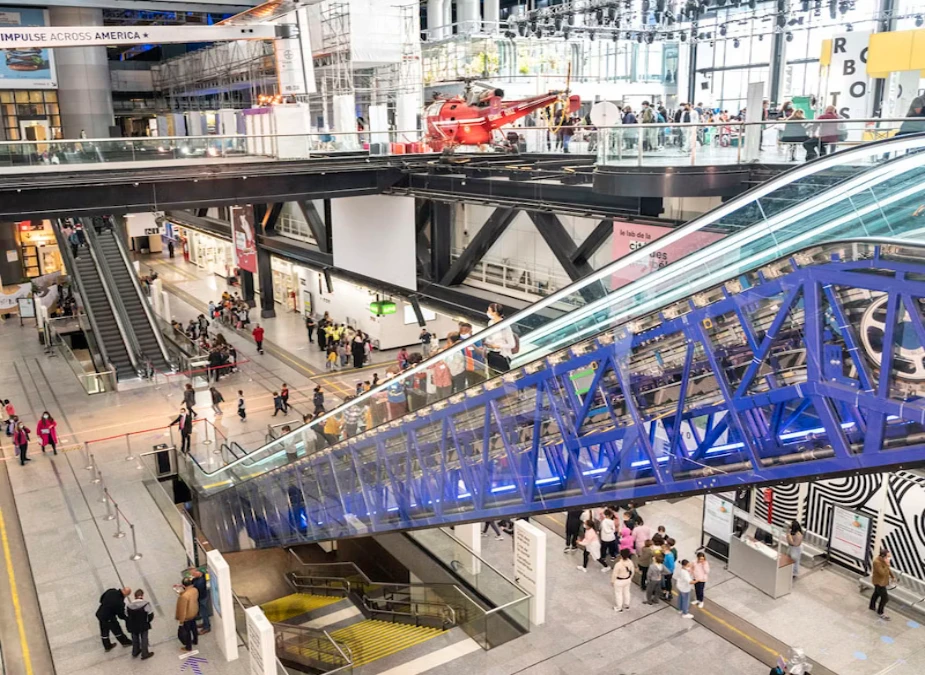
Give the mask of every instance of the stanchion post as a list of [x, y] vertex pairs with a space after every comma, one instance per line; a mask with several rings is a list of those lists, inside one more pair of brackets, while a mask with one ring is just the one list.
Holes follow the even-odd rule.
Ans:
[[101, 503], [105, 503], [109, 500], [108, 490], [105, 485], [103, 481], [101, 472], [98, 470], [97, 474], [99, 481], [100, 492], [100, 496], [99, 500]]
[[211, 426], [210, 422], [208, 420], [204, 420], [203, 423], [205, 427], [205, 431], [204, 434], [205, 438], [202, 442], [203, 445], [209, 445], [214, 442], [209, 438], [209, 430]]
[[143, 557], [141, 553], [138, 552], [136, 535], [134, 524], [128, 523], [131, 531], [132, 545], [133, 552], [131, 556], [130, 555], [130, 560], [135, 561], [139, 560]]
[[124, 538], [126, 533], [122, 530], [121, 525], [120, 511], [116, 505], [116, 518], [115, 518], [117, 525], [116, 533], [112, 536], [119, 539]]
[[92, 453], [90, 456], [90, 465], [89, 469], [93, 471], [93, 477], [91, 481], [94, 484], [99, 484], [101, 481], [101, 475], [99, 471], [96, 466], [95, 457]]
[[95, 469], [94, 465], [93, 456], [89, 450], [89, 442], [84, 442], [85, 453], [87, 456], [87, 466], [85, 466], [85, 469], [91, 471]]
[[103, 520], [110, 521], [115, 518], [112, 511], [112, 504], [111, 499], [108, 499], [108, 489], [104, 488], [103, 490], [106, 497], [105, 501], [106, 505], [106, 514], [103, 518]]
[[132, 461], [136, 458], [132, 455], [131, 444], [131, 434], [127, 433], [125, 436], [126, 440], [127, 454], [125, 458], [126, 461]]

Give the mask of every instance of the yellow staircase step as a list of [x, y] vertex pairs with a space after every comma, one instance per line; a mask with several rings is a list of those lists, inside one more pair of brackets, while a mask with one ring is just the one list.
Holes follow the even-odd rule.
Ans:
[[429, 640], [445, 632], [441, 629], [375, 620], [364, 620], [330, 633], [332, 638], [350, 648], [354, 661], [354, 666], [358, 667]]
[[290, 618], [318, 609], [327, 605], [341, 601], [344, 598], [337, 596], [324, 596], [301, 593], [296, 593], [261, 605], [261, 607], [270, 622], [282, 622]]

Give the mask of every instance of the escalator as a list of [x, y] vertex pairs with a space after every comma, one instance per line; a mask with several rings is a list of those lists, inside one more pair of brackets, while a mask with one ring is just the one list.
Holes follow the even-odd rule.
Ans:
[[[863, 146], [793, 169], [468, 340], [437, 355], [327, 415], [340, 415], [347, 406], [361, 406], [373, 421], [370, 430], [327, 448], [309, 426], [216, 468], [191, 461], [185, 475], [194, 490], [196, 518], [218, 550], [274, 546], [555, 511], [585, 505], [676, 496], [865, 471], [880, 471], [925, 463], [925, 162], [914, 152], [925, 148], [925, 137], [912, 136]], [[478, 380], [485, 372], [478, 349], [512, 343], [509, 330], [519, 337], [509, 372], [493, 374], [461, 391], [427, 394], [421, 380], [443, 367], [472, 366]], [[671, 246], [707, 228], [726, 236], [664, 267], [657, 266]], [[293, 463], [285, 451], [294, 444], [300, 455]]]
[[118, 301], [127, 320], [128, 329], [132, 332], [139, 351], [139, 356], [142, 361], [149, 361], [154, 368], [162, 372], [169, 372], [170, 362], [163, 338], [156, 326], [155, 319], [139, 284], [136, 273], [129, 260], [123, 243], [112, 227], [95, 228], [87, 224], [86, 229], [91, 245], [98, 255], [98, 260], [105, 264], [106, 270], [118, 292]]
[[115, 370], [117, 381], [137, 377], [137, 371], [134, 355], [129, 350], [124, 326], [116, 317], [111, 300], [94, 258], [87, 247], [81, 247], [77, 259], [72, 256], [70, 245], [61, 237], [60, 223], [55, 229], [59, 242], [59, 249], [62, 253], [69, 275], [75, 282], [96, 338], [95, 342], [102, 353], [102, 360]]

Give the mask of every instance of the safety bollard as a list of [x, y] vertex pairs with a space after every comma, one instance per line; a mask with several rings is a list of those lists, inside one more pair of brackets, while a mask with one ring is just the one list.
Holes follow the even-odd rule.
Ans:
[[138, 552], [137, 545], [136, 535], [134, 525], [130, 523], [129, 525], [131, 532], [133, 553], [130, 557], [130, 560], [135, 561], [139, 560], [143, 557], [141, 553]]
[[110, 521], [114, 519], [111, 499], [108, 498], [108, 489], [104, 488], [104, 493], [107, 498], [104, 500], [106, 505], [106, 514], [103, 518], [103, 520]]
[[214, 442], [209, 438], [209, 429], [211, 428], [211, 424], [206, 419], [203, 423], [205, 430], [204, 434], [205, 438], [202, 442], [203, 445], [209, 445]]
[[116, 511], [117, 518], [116, 516], [117, 529], [113, 537], [118, 539], [125, 538], [125, 533], [121, 528], [121, 518], [119, 517], [120, 513], [117, 506]]

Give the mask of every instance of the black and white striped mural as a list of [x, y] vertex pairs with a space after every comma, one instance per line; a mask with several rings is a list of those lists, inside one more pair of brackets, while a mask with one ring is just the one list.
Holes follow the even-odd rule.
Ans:
[[[805, 488], [805, 504], [800, 503], [800, 485], [793, 484], [774, 487], [772, 523], [785, 528], [802, 510], [805, 529], [828, 540], [832, 506], [837, 505], [859, 511], [871, 517], [873, 525], [872, 540], [877, 536], [876, 530], [880, 508], [884, 507], [882, 544], [892, 551], [894, 568], [925, 582], [925, 474], [908, 471], [900, 471], [889, 474], [873, 474], [843, 477], [811, 482]], [[759, 488], [755, 493], [753, 511], [761, 519], [767, 519], [767, 505]], [[832, 559], [857, 572], [866, 573], [858, 562], [835, 553]], [[880, 492], [883, 479], [889, 480], [885, 504]]]

